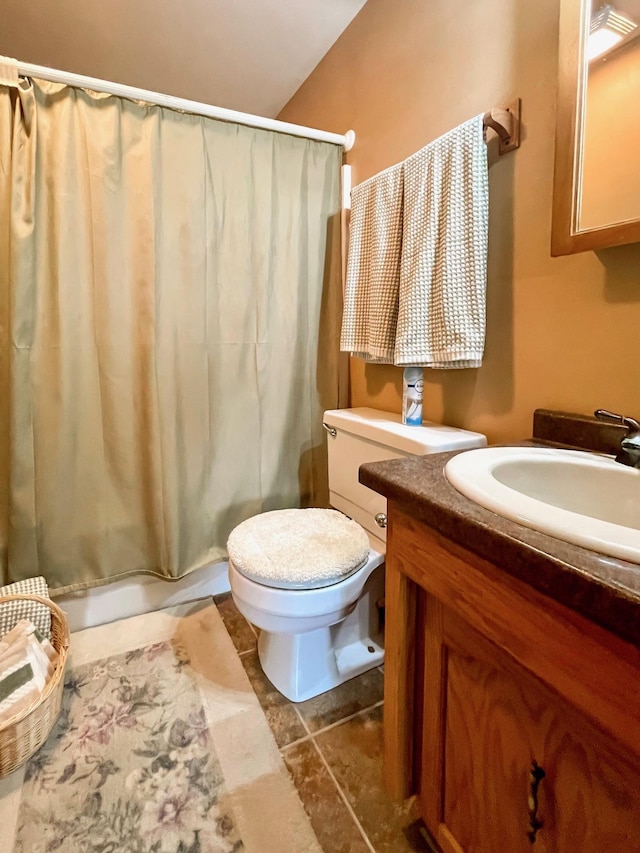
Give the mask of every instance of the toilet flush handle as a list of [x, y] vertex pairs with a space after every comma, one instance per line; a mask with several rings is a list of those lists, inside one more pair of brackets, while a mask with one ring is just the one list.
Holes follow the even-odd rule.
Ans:
[[382, 528], [387, 528], [387, 517], [385, 513], [381, 512], [374, 515], [374, 519], [377, 525]]
[[332, 437], [336, 437], [337, 433], [337, 429], [324, 422], [322, 424], [324, 428]]

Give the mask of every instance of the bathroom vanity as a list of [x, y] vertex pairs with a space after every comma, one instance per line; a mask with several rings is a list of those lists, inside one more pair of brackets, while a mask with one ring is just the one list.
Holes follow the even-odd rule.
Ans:
[[361, 482], [388, 497], [385, 695], [385, 772], [388, 789], [396, 798], [418, 793], [421, 813], [432, 838], [444, 853], [516, 853], [528, 850], [562, 853], [640, 852], [640, 566], [596, 554], [507, 521], [463, 497], [447, 482], [443, 472], [449, 454], [377, 463], [361, 468]]

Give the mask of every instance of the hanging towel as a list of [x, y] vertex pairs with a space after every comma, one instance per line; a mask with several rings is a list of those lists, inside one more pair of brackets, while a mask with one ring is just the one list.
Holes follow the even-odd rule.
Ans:
[[399, 293], [399, 308], [394, 363], [398, 365], [415, 365], [436, 368], [465, 368], [481, 366], [485, 334], [488, 221], [488, 165], [483, 133], [483, 116], [479, 115], [432, 142], [404, 162], [404, 198], [402, 252]]
[[344, 306], [340, 349], [373, 362], [393, 364], [398, 312], [398, 295], [402, 238], [402, 164], [397, 164], [353, 188], [351, 198], [351, 217]]

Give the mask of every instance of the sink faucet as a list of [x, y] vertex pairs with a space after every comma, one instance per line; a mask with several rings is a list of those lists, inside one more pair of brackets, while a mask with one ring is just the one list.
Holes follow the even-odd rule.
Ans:
[[605, 410], [599, 409], [594, 412], [595, 417], [601, 420], [612, 420], [625, 426], [628, 430], [627, 434], [622, 438], [619, 450], [615, 458], [615, 461], [628, 466], [640, 469], [640, 423], [635, 419]]

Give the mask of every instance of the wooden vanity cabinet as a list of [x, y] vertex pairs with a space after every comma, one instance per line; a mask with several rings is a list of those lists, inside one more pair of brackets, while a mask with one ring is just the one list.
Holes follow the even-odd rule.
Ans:
[[400, 512], [391, 505], [387, 559], [387, 651], [385, 667], [385, 771], [389, 792], [399, 797], [417, 791], [424, 823], [444, 853], [538, 853], [629, 853], [640, 850], [640, 657], [639, 650]]

